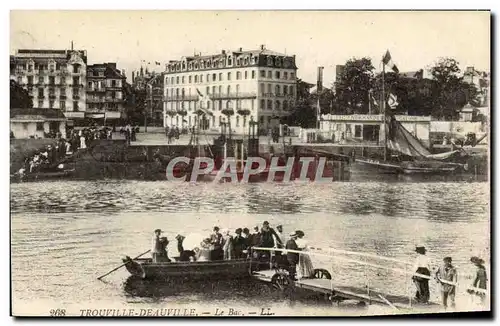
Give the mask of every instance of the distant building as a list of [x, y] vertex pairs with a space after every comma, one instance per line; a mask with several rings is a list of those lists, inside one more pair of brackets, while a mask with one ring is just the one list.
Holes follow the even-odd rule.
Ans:
[[[296, 67], [295, 57], [268, 50], [262, 45], [260, 49], [227, 51], [223, 50], [219, 54], [186, 56], [179, 60], [171, 61], [166, 65], [164, 84], [164, 92], [165, 100], [164, 105], [165, 125], [194, 126], [198, 118], [196, 111], [200, 108], [208, 110], [213, 114], [203, 125], [205, 129], [220, 130], [221, 125], [227, 122], [227, 117], [220, 112], [225, 109], [230, 109], [234, 110], [234, 115], [230, 117], [232, 129], [239, 133], [247, 132], [250, 120], [259, 122], [260, 131], [268, 130], [278, 118], [288, 115], [295, 105], [297, 88]], [[249, 110], [249, 116], [238, 114], [238, 110]], [[181, 111], [188, 112], [184, 117], [176, 113]]]
[[164, 74], [156, 74], [147, 81], [147, 87], [148, 115], [151, 120], [151, 124], [162, 126], [164, 125], [163, 116], [164, 96], [163, 98], [164, 88]]
[[116, 63], [100, 63], [87, 66], [87, 108], [86, 117], [93, 119], [102, 119], [106, 118], [107, 122], [125, 117], [124, 106], [124, 91], [126, 79], [124, 73], [117, 69]]
[[480, 107], [489, 106], [490, 79], [490, 73], [486, 72], [482, 72], [477, 70], [473, 67], [467, 67], [463, 75], [464, 81], [470, 84], [474, 84], [479, 92], [479, 103], [478, 103]]
[[60, 109], [66, 117], [70, 118], [77, 114], [83, 115], [86, 109], [86, 94], [85, 89], [86, 77], [87, 55], [86, 50], [51, 50], [29, 49], [20, 49], [10, 59], [10, 78], [17, 81], [23, 88], [27, 89], [33, 100], [33, 104], [34, 108], [47, 109]]
[[26, 109], [14, 109], [10, 109], [10, 129], [16, 139], [21, 139], [33, 137], [44, 138], [51, 134], [55, 135], [59, 131], [62, 137], [66, 137], [66, 125], [67, 119], [61, 110], [57, 109], [32, 108]]

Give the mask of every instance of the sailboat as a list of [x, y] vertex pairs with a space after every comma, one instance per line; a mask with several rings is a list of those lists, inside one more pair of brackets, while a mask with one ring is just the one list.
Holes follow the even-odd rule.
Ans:
[[[467, 154], [462, 151], [458, 150], [437, 154], [433, 154], [397, 120], [392, 112], [387, 112], [386, 108], [385, 87], [384, 78], [386, 65], [390, 66], [397, 73], [398, 71], [392, 61], [389, 51], [387, 51], [382, 60], [383, 69], [382, 74], [382, 108], [384, 116], [384, 153], [383, 160], [364, 158], [355, 158], [354, 161], [364, 166], [373, 168], [379, 172], [383, 173], [404, 174], [444, 174], [458, 172], [464, 170], [464, 164], [456, 163], [452, 161]], [[398, 104], [394, 95], [390, 94], [389, 101], [393, 101], [388, 105], [393, 108]]]

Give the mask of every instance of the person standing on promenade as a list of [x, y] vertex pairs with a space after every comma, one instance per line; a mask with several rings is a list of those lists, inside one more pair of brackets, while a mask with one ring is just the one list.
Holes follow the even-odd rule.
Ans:
[[[486, 290], [487, 288], [487, 274], [486, 269], [484, 265], [484, 260], [478, 257], [474, 256], [469, 260], [476, 266], [476, 274], [472, 286], [473, 287]], [[481, 304], [485, 304], [486, 293], [481, 292], [471, 289], [467, 291], [470, 294], [475, 294], [480, 298]]]
[[[422, 246], [417, 246], [415, 250], [417, 254], [414, 267], [415, 273], [422, 274], [428, 276], [430, 276], [431, 269], [428, 257], [426, 255], [426, 248]], [[430, 295], [429, 288], [429, 279], [421, 277], [414, 275], [412, 278], [417, 289], [416, 294], [415, 301], [422, 303], [428, 303]]]
[[441, 288], [442, 302], [445, 309], [448, 307], [448, 300], [449, 298], [451, 308], [455, 308], [455, 298], [456, 286], [446, 283], [441, 282], [444, 281], [452, 283], [457, 283], [458, 279], [456, 268], [452, 264], [452, 257], [445, 257], [443, 260], [444, 264], [438, 269], [435, 275], [437, 279], [441, 284]]

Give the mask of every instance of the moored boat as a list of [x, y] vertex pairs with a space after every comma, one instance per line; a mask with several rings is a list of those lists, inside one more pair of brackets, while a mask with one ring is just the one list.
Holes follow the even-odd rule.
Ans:
[[158, 279], [162, 280], [171, 279], [208, 280], [245, 278], [250, 276], [250, 260], [246, 259], [225, 260], [217, 261], [206, 261], [184, 262], [177, 261], [167, 262], [159, 262], [155, 263], [149, 258], [132, 259], [128, 256], [122, 260], [131, 275], [144, 279]]

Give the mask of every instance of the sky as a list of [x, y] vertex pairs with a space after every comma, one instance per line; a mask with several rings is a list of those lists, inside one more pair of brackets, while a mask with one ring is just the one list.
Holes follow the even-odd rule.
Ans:
[[241, 47], [245, 50], [258, 49], [262, 43], [268, 49], [296, 56], [299, 78], [315, 83], [318, 65], [324, 67], [324, 85], [330, 85], [335, 79], [335, 65], [343, 64], [350, 58], [370, 57], [377, 71], [381, 69], [380, 62], [386, 50], [390, 51], [394, 62], [401, 71], [413, 71], [429, 67], [440, 57], [452, 57], [458, 60], [462, 69], [470, 65], [479, 70], [490, 71], [490, 12], [464, 11], [432, 12], [391, 12], [369, 11], [365, 12], [315, 11], [10, 11], [10, 53], [14, 54], [18, 48], [69, 49], [73, 40], [75, 49], [87, 49], [88, 64], [104, 62], [117, 62], [118, 68], [126, 70], [127, 77], [131, 79], [131, 72], [140, 68], [142, 60], [162, 63], [161, 68], [152, 64], [149, 70], [163, 71], [165, 62], [198, 52], [205, 54], [220, 53], [222, 49], [233, 50]]

